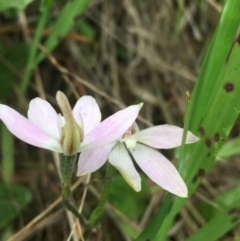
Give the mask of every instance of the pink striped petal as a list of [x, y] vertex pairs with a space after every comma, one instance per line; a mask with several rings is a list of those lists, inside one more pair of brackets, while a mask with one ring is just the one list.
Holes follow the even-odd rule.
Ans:
[[105, 162], [107, 161], [109, 154], [116, 143], [117, 142], [112, 142], [112, 143], [99, 147], [90, 149], [82, 152], [80, 155], [78, 163], [78, 167], [77, 176], [81, 176], [86, 174], [91, 173], [95, 171], [104, 165]]
[[82, 120], [83, 122], [84, 135], [86, 135], [94, 128], [100, 123], [101, 119], [101, 113], [98, 105], [93, 97], [89, 96], [82, 96], [77, 102], [73, 109], [73, 114], [76, 120], [81, 127], [82, 122], [81, 124]]
[[140, 167], [149, 177], [151, 179], [157, 184], [168, 191], [172, 193], [181, 197], [187, 197], [187, 192], [188, 194], [187, 188], [183, 180], [176, 169], [170, 161], [157, 151], [149, 147], [137, 143], [135, 149], [130, 150], [135, 160]]
[[119, 111], [114, 114], [106, 119], [101, 123], [94, 129], [85, 137], [83, 142], [81, 145], [81, 150], [85, 150], [90, 148], [94, 148], [98, 146], [101, 146], [116, 140], [120, 139], [123, 135], [131, 126], [134, 122], [137, 117], [140, 110], [143, 104], [142, 103], [137, 105], [133, 105], [129, 107]]
[[61, 139], [60, 138], [60, 134], [58, 124], [58, 115], [54, 108], [50, 105], [47, 101], [40, 98], [36, 98], [32, 100], [31, 99], [29, 106], [28, 115], [28, 119], [37, 126], [48, 135], [57, 140]]
[[141, 191], [141, 178], [139, 174], [136, 170], [130, 157], [123, 143], [117, 143], [114, 147], [109, 156], [109, 161], [121, 174], [127, 183], [137, 192]]
[[[179, 127], [170, 125], [161, 125], [159, 126], [151, 127], [136, 133], [131, 137], [136, 137], [137, 141], [145, 144], [155, 148], [165, 149], [172, 148], [182, 145], [181, 144], [183, 132], [183, 129]], [[189, 131], [188, 132], [186, 142], [187, 143], [193, 143], [199, 140], [200, 139]]]
[[13, 109], [5, 105], [0, 104], [0, 118], [6, 126], [11, 133], [20, 139], [29, 144], [39, 147], [58, 152], [62, 152], [59, 142], [48, 135], [38, 127], [29, 121], [28, 119], [21, 115]]

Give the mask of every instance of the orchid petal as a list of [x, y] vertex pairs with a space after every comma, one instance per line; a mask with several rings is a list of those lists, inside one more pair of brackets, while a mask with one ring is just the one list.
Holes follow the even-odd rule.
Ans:
[[116, 140], [120, 139], [125, 132], [131, 127], [137, 117], [140, 110], [143, 104], [142, 103], [137, 105], [133, 105], [129, 107], [119, 111], [114, 114], [106, 119], [102, 122], [86, 136], [85, 137], [83, 142], [81, 145], [81, 149], [84, 150], [91, 148], [92, 148], [106, 144]]
[[13, 109], [5, 105], [0, 104], [0, 118], [6, 126], [11, 133], [20, 139], [29, 144], [39, 147], [58, 152], [62, 152], [59, 142], [45, 133], [45, 132], [38, 127], [32, 123], [26, 118]]
[[137, 144], [135, 149], [131, 150], [130, 151], [135, 160], [140, 167], [149, 177], [151, 179], [156, 183], [162, 187], [162, 188], [167, 190], [172, 193], [181, 197], [187, 197], [187, 188], [183, 180], [176, 169], [170, 161], [157, 151], [147, 146], [141, 145], [142, 144]]
[[95, 171], [104, 165], [105, 162], [107, 161], [109, 154], [116, 143], [117, 142], [112, 142], [112, 143], [99, 147], [90, 149], [82, 152], [80, 155], [78, 163], [78, 167], [77, 176], [81, 176], [86, 174], [91, 173]]
[[114, 146], [114, 147], [109, 156], [109, 161], [121, 174], [127, 183], [138, 193], [141, 189], [141, 178], [139, 174], [136, 170], [130, 157], [123, 143], [119, 143]]
[[[159, 126], [151, 127], [136, 133], [131, 137], [135, 137], [138, 141], [142, 143], [150, 146], [154, 148], [158, 148], [163, 149], [173, 148], [181, 145], [183, 132], [183, 129], [179, 127], [170, 125], [161, 125]], [[189, 131], [188, 130], [187, 136], [186, 143], [193, 143], [199, 140], [199, 138], [193, 134]]]
[[73, 114], [75, 118], [79, 125], [80, 127], [83, 121], [84, 136], [85, 135], [87, 134], [99, 124], [101, 120], [101, 113], [98, 105], [93, 97], [89, 96], [82, 96], [77, 102], [73, 109]]
[[50, 136], [55, 139], [58, 140], [60, 139], [60, 134], [57, 121], [58, 117], [57, 113], [54, 109], [47, 101], [40, 98], [36, 98], [32, 100], [31, 99], [29, 106], [28, 115], [28, 119], [43, 131]]

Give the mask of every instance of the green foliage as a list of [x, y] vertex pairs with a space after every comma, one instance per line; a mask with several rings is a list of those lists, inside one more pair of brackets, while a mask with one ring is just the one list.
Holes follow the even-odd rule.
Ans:
[[[40, 10], [41, 14], [38, 21], [37, 26], [36, 32], [34, 36], [34, 41], [39, 43], [42, 38], [42, 34], [49, 18], [49, 11], [50, 11], [54, 0], [42, 0], [41, 3]], [[35, 59], [38, 53], [38, 49], [36, 45], [35, 46], [34, 44], [30, 46], [29, 54], [27, 62], [26, 70], [24, 73], [23, 79], [20, 87], [21, 91], [24, 94], [26, 92], [34, 67], [36, 66]]]
[[129, 54], [128, 50], [124, 47], [120, 45], [118, 45], [116, 51], [117, 49], [117, 56], [122, 59], [125, 60], [127, 59]]
[[153, 238], [156, 234], [156, 230], [158, 230], [159, 226], [161, 226], [164, 221], [164, 220], [168, 213], [172, 204], [172, 194], [168, 193], [165, 198], [164, 201], [163, 205], [161, 207], [158, 211], [153, 217], [145, 228], [136, 239], [136, 241], [144, 241], [150, 239], [148, 238]]
[[147, 179], [145, 175], [141, 175], [142, 185], [142, 190], [139, 192], [135, 192], [126, 182], [121, 175], [119, 175], [113, 178], [111, 187], [109, 195], [109, 199], [112, 204], [119, 210], [124, 214], [130, 218], [134, 219], [138, 219], [142, 216], [144, 212], [146, 207], [146, 203], [148, 202], [148, 197], [150, 193], [149, 190], [149, 184]]
[[[227, 62], [227, 59], [240, 21], [240, 17], [238, 10], [240, 7], [240, 2], [236, 0], [229, 0], [225, 6], [220, 19], [218, 27], [211, 43], [192, 95], [192, 100], [190, 106], [190, 118], [189, 129], [200, 134], [201, 139], [198, 143], [186, 147], [181, 163], [182, 174], [189, 190], [190, 196], [199, 184], [204, 173], [211, 168], [215, 160], [217, 154], [227, 137], [239, 114], [240, 106], [239, 96], [240, 94], [240, 47], [237, 42]], [[170, 211], [164, 220], [163, 225], [160, 223], [153, 228], [148, 225], [143, 232], [147, 235], [143, 238], [157, 241], [160, 240], [166, 240], [168, 232], [175, 217], [187, 200], [185, 199], [175, 198]], [[233, 226], [229, 225], [223, 230], [226, 232]], [[139, 241], [145, 239], [136, 239]], [[219, 233], [223, 234], [221, 230]], [[163, 204], [163, 207], [167, 206]]]
[[10, 8], [14, 8], [18, 10], [23, 10], [27, 5], [33, 1], [34, 0], [0, 0], [0, 12], [4, 11]]
[[6, 183], [10, 183], [11, 178], [14, 170], [14, 149], [13, 136], [7, 129], [3, 124], [2, 127], [2, 162], [3, 178]]
[[[109, 194], [109, 200], [120, 212], [124, 214], [129, 218], [137, 220], [144, 214], [146, 207], [147, 203], [149, 202], [150, 192], [149, 186], [148, 179], [145, 175], [141, 175], [142, 185], [142, 190], [139, 192], [135, 192], [126, 182], [121, 175], [113, 177], [111, 188]], [[122, 229], [129, 237], [133, 238], [137, 238], [137, 233], [132, 227], [122, 220], [117, 220]]]
[[9, 95], [10, 92], [13, 85], [19, 77], [19, 74], [21, 77], [21, 72], [25, 66], [28, 54], [28, 46], [24, 43], [20, 44], [18, 44], [14, 45], [11, 49], [8, 49], [4, 51], [2, 51], [2, 55], [4, 59], [4, 61], [0, 61], [1, 84], [0, 93], [0, 100], [6, 99], [4, 98]]
[[94, 40], [96, 36], [95, 30], [94, 29], [91, 25], [86, 22], [81, 22], [79, 25], [79, 32], [88, 38], [92, 40]]
[[104, 185], [104, 187], [102, 193], [101, 198], [97, 206], [93, 211], [89, 220], [90, 227], [91, 226], [95, 226], [99, 222], [103, 215], [105, 208], [106, 203], [108, 199], [110, 187], [111, 187], [112, 180], [112, 176], [115, 170], [114, 169], [109, 163], [107, 163], [106, 178]]
[[191, 111], [192, 115], [190, 121], [190, 126], [192, 131], [197, 131], [198, 126], [200, 121], [208, 107], [212, 103], [210, 98], [213, 94], [216, 87], [217, 88], [219, 84], [218, 82], [219, 76], [223, 68], [226, 63], [227, 58], [231, 49], [234, 38], [235, 38], [236, 32], [239, 26], [240, 18], [238, 10], [240, 6], [240, 2], [237, 0], [229, 0], [225, 5], [223, 10], [219, 21], [218, 26], [215, 32], [209, 47], [205, 58], [193, 92], [192, 98]]
[[208, 241], [217, 241], [224, 234], [230, 230], [234, 227], [240, 224], [240, 216], [239, 212], [240, 212], [239, 198], [238, 201], [233, 204], [230, 208], [226, 208], [223, 212], [218, 212], [214, 217], [195, 233], [189, 238], [185, 241], [203, 241], [201, 240]]
[[25, 188], [21, 186], [13, 184], [0, 183], [0, 208], [1, 212], [0, 219], [0, 228], [4, 227], [18, 215], [24, 207], [28, 206], [27, 205], [31, 200], [31, 195], [29, 191]]
[[[172, 199], [173, 195], [169, 193], [168, 193], [165, 198], [163, 204], [156, 214], [154, 216], [147, 226], [143, 231], [137, 238], [136, 241], [142, 241], [155, 236], [155, 233], [159, 226], [161, 226], [164, 221], [165, 218], [169, 211], [172, 204]], [[189, 114], [190, 116], [189, 108], [190, 98], [189, 93], [186, 93], [186, 112], [184, 120], [184, 130], [182, 138], [182, 143], [180, 149], [179, 155], [179, 159], [181, 160], [184, 154], [184, 149], [187, 136], [189, 120]], [[181, 166], [181, 163], [179, 163], [179, 166]]]
[[[90, 0], [83, 0], [79, 1], [75, 0], [76, 1], [71, 1], [66, 4], [60, 15], [54, 25], [52, 29], [52, 31], [45, 43], [44, 46], [48, 51], [52, 51], [59, 43], [61, 40], [61, 38], [65, 37], [65, 36], [73, 26], [74, 24], [74, 19], [79, 15], [83, 13], [90, 2]], [[38, 64], [45, 56], [46, 55], [42, 53], [37, 57], [37, 61], [36, 64]]]
[[[73, 1], [69, 1], [64, 7], [56, 21], [52, 27], [52, 31], [44, 44], [43, 44], [47, 51], [51, 52], [60, 42], [70, 30], [74, 24], [74, 19], [79, 15], [83, 13], [90, 2], [90, 0], [82, 0], [80, 1], [77, 0]], [[27, 68], [27, 72], [25, 73], [23, 81], [21, 85], [21, 89], [22, 93], [26, 92], [30, 78], [32, 74], [32, 71], [36, 65], [43, 60], [46, 56], [46, 54], [41, 52], [37, 53], [37, 46], [33, 45], [31, 48], [30, 55], [28, 61]], [[41, 10], [42, 14], [39, 20], [36, 33], [34, 39], [38, 43], [41, 38], [42, 33], [45, 27], [49, 16], [49, 12], [53, 4], [53, 0], [47, 0], [49, 1], [42, 0], [41, 5]]]
[[[189, 193], [192, 194], [202, 179], [198, 172], [204, 173], [210, 169], [214, 162], [217, 154], [227, 137], [239, 114], [240, 106], [239, 96], [240, 94], [240, 67], [239, 69], [240, 61], [240, 45], [237, 43], [234, 48], [225, 67], [220, 75], [219, 84], [214, 91], [214, 95], [211, 96], [212, 100], [205, 114], [202, 118], [201, 123], [199, 123], [199, 131], [202, 138], [197, 144], [193, 145], [191, 149], [187, 150], [185, 159], [186, 163], [183, 169], [186, 183], [188, 184]], [[177, 197], [168, 216], [164, 223], [164, 226], [157, 235], [155, 240], [162, 238], [167, 236], [167, 230], [176, 214], [182, 207], [186, 201]], [[218, 120], [217, 123], [211, 120]]]
[[225, 144], [218, 154], [218, 157], [221, 158], [226, 158], [237, 155], [240, 155], [240, 137], [236, 137], [238, 138], [235, 138]]
[[204, 203], [200, 205], [197, 205], [196, 207], [201, 214], [205, 220], [209, 221], [211, 219], [215, 216], [219, 214], [219, 212], [223, 212], [225, 210], [230, 209], [232, 205], [238, 201], [239, 201], [240, 193], [240, 187], [236, 187], [229, 190], [222, 192], [216, 197], [212, 200], [211, 199], [211, 203]]

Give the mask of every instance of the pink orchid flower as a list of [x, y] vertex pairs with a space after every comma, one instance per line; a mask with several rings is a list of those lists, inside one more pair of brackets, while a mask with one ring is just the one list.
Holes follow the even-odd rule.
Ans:
[[[136, 191], [141, 191], [141, 179], [139, 174], [136, 170], [130, 156], [132, 156], [143, 171], [157, 184], [168, 191], [181, 197], [187, 197], [187, 187], [176, 169], [172, 163], [156, 150], [152, 148], [159, 148], [164, 149], [173, 148], [181, 145], [181, 142], [183, 133], [183, 129], [175, 126], [167, 125], [162, 125], [149, 128], [139, 131], [136, 122], [119, 139], [98, 148], [90, 149], [82, 152], [78, 164], [78, 176], [93, 172], [98, 169], [108, 160], [118, 170], [129, 185]], [[194, 143], [200, 139], [188, 131], [187, 136], [186, 143]]]
[[[0, 103], [0, 118], [11, 133], [23, 141], [29, 144], [67, 155], [74, 155], [83, 149], [85, 149], [101, 146], [120, 138], [121, 134], [125, 132], [130, 127], [137, 117], [140, 109], [142, 105], [133, 105], [118, 112], [108, 118], [101, 123], [101, 113], [95, 99], [90, 96], [84, 96], [79, 99], [72, 110], [66, 97], [62, 92], [58, 91], [56, 97], [59, 106], [63, 114], [64, 115], [58, 114], [48, 102], [40, 98], [36, 98], [31, 101], [29, 105], [28, 118], [26, 118], [13, 109]], [[119, 129], [119, 132], [115, 132], [115, 128]]]

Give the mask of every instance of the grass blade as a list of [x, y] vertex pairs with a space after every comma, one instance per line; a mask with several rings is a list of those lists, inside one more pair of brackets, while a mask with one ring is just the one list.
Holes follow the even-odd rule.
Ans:
[[230, 208], [228, 208], [223, 212], [217, 215], [207, 223], [200, 229], [189, 238], [185, 241], [203, 241], [201, 240], [208, 241], [212, 241], [219, 240], [220, 237], [227, 232], [236, 226], [240, 224], [240, 213], [239, 215], [240, 209], [239, 200], [233, 204]]
[[[40, 12], [41, 10], [41, 15], [38, 22], [36, 32], [34, 37], [34, 41], [39, 42], [40, 42], [41, 38], [42, 38], [42, 34], [47, 23], [47, 21], [49, 17], [49, 13], [51, 9], [53, 2], [53, 0], [47, 0], [49, 1], [42, 0], [41, 5]], [[35, 60], [38, 52], [38, 49], [36, 45], [31, 45], [30, 48], [26, 70], [24, 73], [23, 80], [21, 84], [20, 89], [23, 94], [25, 94], [26, 91], [31, 77], [32, 76], [32, 72], [36, 64]]]
[[[227, 64], [220, 75], [219, 83], [215, 90], [210, 101], [211, 105], [209, 106], [198, 127], [199, 131], [202, 136], [201, 140], [186, 151], [185, 156], [189, 160], [183, 169], [183, 175], [188, 186], [190, 195], [194, 191], [199, 184], [204, 173], [210, 169], [214, 163], [217, 154], [227, 137], [239, 114], [240, 106], [240, 102], [239, 98], [240, 92], [240, 48], [239, 43], [236, 43], [231, 54]], [[158, 233], [155, 240], [165, 240], [172, 221], [175, 216], [186, 202], [184, 199], [177, 198], [174, 203], [170, 212], [163, 225], [161, 230]]]
[[240, 6], [240, 1], [236, 0], [228, 0], [225, 5], [222, 12], [217, 29], [213, 37], [203, 64], [192, 95], [191, 112], [195, 114], [191, 116], [190, 122], [190, 126], [192, 131], [196, 131], [199, 123], [208, 105], [210, 104], [209, 99], [215, 87], [218, 83], [217, 81], [220, 73], [222, 69], [225, 64], [231, 48], [234, 39], [239, 26], [240, 18], [239, 12]]
[[[76, 16], [81, 14], [83, 13], [90, 2], [90, 0], [80, 0], [82, 1], [74, 0], [76, 1], [71, 1], [67, 3], [62, 11], [55, 24], [50, 35], [46, 41], [44, 45], [44, 46], [49, 52], [53, 50], [59, 43], [60, 39], [62, 39], [74, 25], [74, 20]], [[45, 54], [41, 52], [38, 56], [35, 64], [37, 64], [45, 58]]]

